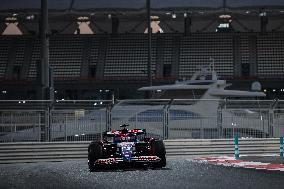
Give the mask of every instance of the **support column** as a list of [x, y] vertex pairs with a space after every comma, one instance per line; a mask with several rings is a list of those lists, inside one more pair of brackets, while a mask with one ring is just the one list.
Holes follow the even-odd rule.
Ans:
[[14, 64], [16, 60], [16, 55], [17, 41], [18, 40], [15, 39], [11, 40], [11, 41], [9, 45], [10, 46], [8, 52], [8, 60], [5, 73], [5, 79], [12, 79], [13, 74]]
[[265, 32], [267, 31], [267, 27], [268, 21], [267, 13], [265, 12], [261, 12], [259, 16], [260, 16], [260, 31], [264, 33]]
[[241, 49], [240, 51], [241, 43], [240, 36], [238, 35], [233, 35], [233, 54], [234, 70], [234, 76], [236, 77], [240, 77], [242, 76], [242, 72], [241, 67], [242, 69], [241, 60]]
[[80, 76], [82, 77], [80, 78], [85, 78], [89, 77], [89, 72], [90, 60], [90, 56], [92, 44], [92, 38], [86, 38], [84, 42], [84, 49], [82, 55], [81, 72]]
[[[51, 96], [50, 79], [49, 58], [49, 49], [48, 28], [48, 0], [41, 0], [41, 10], [40, 29], [41, 51], [41, 58], [39, 62], [40, 66], [40, 74], [41, 72], [40, 79], [40, 85], [41, 89], [40, 92], [41, 100], [50, 100]], [[50, 139], [50, 114], [51, 104], [47, 103], [42, 103], [42, 107], [45, 111], [44, 117], [43, 118], [43, 122], [44, 124], [41, 129], [42, 133], [42, 141], [49, 141]]]
[[223, 121], [222, 117], [223, 119], [222, 113], [222, 111], [223, 113], [222, 108], [223, 110], [222, 105], [219, 105], [217, 112], [217, 123], [218, 135], [219, 139], [222, 139], [223, 137], [223, 127], [222, 125]]
[[169, 111], [169, 107], [167, 104], [163, 109], [163, 138], [164, 140], [168, 139], [169, 135], [168, 130], [169, 132], [169, 116], [170, 118]]
[[104, 77], [104, 71], [106, 59], [107, 45], [107, 38], [101, 38], [100, 41], [100, 43], [98, 55], [98, 61], [96, 65], [96, 79], [100, 80], [101, 78], [101, 81]]
[[250, 76], [256, 76], [257, 74], [258, 67], [257, 52], [257, 36], [255, 35], [251, 35], [251, 37], [250, 35], [248, 39], [249, 41], [249, 54], [250, 70]]
[[26, 43], [25, 45], [24, 58], [23, 66], [21, 71], [20, 78], [21, 79], [23, 80], [28, 78], [29, 71], [30, 69], [32, 56], [33, 52], [34, 44], [34, 38], [29, 38]]
[[110, 131], [112, 128], [112, 112], [111, 114], [112, 110], [112, 107], [114, 106], [108, 106], [106, 109], [106, 131]]
[[118, 34], [119, 24], [119, 19], [116, 15], [112, 15], [112, 20], [111, 18], [112, 22], [112, 34], [114, 35]]
[[159, 78], [163, 78], [164, 61], [164, 37], [158, 37], [157, 39], [156, 60], [156, 77]]
[[147, 2], [146, 1], [147, 13], [147, 20], [148, 36], [148, 57], [147, 68], [148, 82], [149, 86], [152, 86], [152, 74], [151, 65], [151, 61], [152, 55], [151, 57], [152, 45], [152, 36], [151, 19], [151, 0], [146, 0]]
[[172, 77], [173, 77], [178, 79], [179, 77], [179, 65], [180, 49], [180, 36], [177, 36], [173, 38], [173, 42], [172, 45], [173, 43], [172, 59], [171, 78]]
[[49, 40], [47, 34], [48, 36], [48, 7], [47, 0], [41, 0], [41, 17], [40, 22], [41, 29], [40, 27], [41, 45], [41, 62], [40, 60], [41, 66], [41, 77], [42, 95], [41, 93], [42, 100], [49, 100], [48, 89], [50, 85], [49, 82]]
[[171, 99], [168, 103], [169, 104], [164, 105], [163, 110], [163, 138], [164, 140], [169, 138], [169, 132], [170, 116], [170, 108], [174, 100], [175, 99]]
[[273, 137], [274, 133], [273, 131], [275, 126], [274, 121], [274, 109], [269, 109], [269, 113], [268, 120], [269, 118], [268, 122], [269, 126], [268, 124], [268, 137]]
[[184, 35], [187, 36], [191, 33], [191, 29], [192, 21], [190, 13], [184, 13]]

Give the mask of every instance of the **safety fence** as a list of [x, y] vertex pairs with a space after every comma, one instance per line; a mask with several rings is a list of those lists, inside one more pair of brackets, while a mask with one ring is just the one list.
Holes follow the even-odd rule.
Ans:
[[[236, 134], [241, 138], [264, 138], [279, 137], [284, 135], [284, 105], [283, 101], [271, 101], [249, 100], [245, 101], [237, 100], [193, 100], [189, 99], [179, 100], [162, 99], [164, 100], [129, 100], [113, 102], [107, 101], [64, 101], [54, 102], [60, 104], [50, 107], [46, 105], [41, 109], [31, 109], [37, 103], [39, 108], [41, 102], [31, 102], [25, 101], [24, 108], [22, 100], [20, 104], [20, 109], [13, 108], [0, 110], [0, 142], [42, 141], [83, 141], [98, 140], [102, 138], [103, 132], [113, 129], [119, 129], [119, 125], [126, 123], [130, 125], [129, 129], [138, 128], [146, 129], [148, 135], [165, 139], [220, 139], [233, 138]], [[28, 107], [28, 103], [33, 104]]]
[[[76, 160], [81, 159], [87, 161], [87, 151], [90, 141], [71, 141], [67, 142], [24, 142], [4, 143], [0, 143], [0, 164], [10, 163], [37, 162], [43, 162], [41, 161], [49, 162], [53, 161]], [[173, 140], [166, 140], [164, 141], [166, 148], [167, 158], [182, 158], [199, 156], [218, 155], [234, 155], [234, 143], [233, 139], [175, 139]], [[243, 155], [279, 154], [279, 138], [260, 138], [258, 139], [239, 139], [239, 146], [240, 154]]]

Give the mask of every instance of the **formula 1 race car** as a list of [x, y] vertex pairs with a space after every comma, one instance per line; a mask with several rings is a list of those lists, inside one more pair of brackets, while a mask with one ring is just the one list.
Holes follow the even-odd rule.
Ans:
[[161, 168], [166, 166], [166, 153], [165, 146], [162, 140], [157, 139], [149, 137], [146, 137], [146, 129], [132, 129], [132, 130], [125, 128], [130, 125], [123, 124], [121, 130], [113, 130], [105, 133], [103, 140], [98, 142], [94, 141], [89, 145], [88, 150], [88, 164], [90, 172], [101, 169], [105, 167], [122, 166], [134, 166], [138, 165], [149, 166], [155, 168]]

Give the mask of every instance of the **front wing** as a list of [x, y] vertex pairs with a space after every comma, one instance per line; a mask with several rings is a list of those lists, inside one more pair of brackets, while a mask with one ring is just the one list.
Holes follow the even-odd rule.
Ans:
[[126, 160], [122, 158], [113, 158], [99, 159], [95, 161], [95, 164], [100, 165], [116, 165], [121, 164], [134, 163], [138, 163], [147, 164], [160, 162], [161, 160], [162, 159], [157, 156], [140, 156], [136, 157], [133, 157]]

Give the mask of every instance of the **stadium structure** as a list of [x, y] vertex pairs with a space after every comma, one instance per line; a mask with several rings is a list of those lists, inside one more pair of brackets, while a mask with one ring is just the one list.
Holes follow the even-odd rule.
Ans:
[[[135, 127], [140, 126], [148, 129], [150, 134], [165, 138], [230, 138], [236, 133], [245, 137], [277, 137], [283, 134], [283, 104], [284, 88], [282, 81], [284, 74], [284, 2], [279, 0], [264, 1], [226, 0], [201, 1], [191, 0], [166, 1], [158, 0], [117, 1], [113, 0], [101, 1], [77, 0], [5, 1], [0, 5], [0, 116], [0, 141], [39, 141], [76, 140], [76, 136], [88, 140], [101, 137], [103, 131], [116, 127], [120, 124], [130, 123]], [[177, 93], [169, 91], [171, 99], [152, 101], [143, 99], [161, 95], [161, 90], [199, 89], [188, 97], [182, 90]], [[210, 66], [211, 80], [198, 70]], [[250, 97], [248, 101], [228, 101], [229, 96], [236, 100], [242, 97]], [[176, 100], [172, 94], [188, 98]], [[131, 101], [122, 101], [125, 99], [140, 99]], [[80, 105], [79, 100], [88, 104]]]
[[[148, 33], [147, 1], [143, 0], [131, 1], [127, 0], [119, 1], [61, 0], [63, 1], [48, 0], [48, 24], [46, 28], [46, 37], [49, 48], [49, 66], [52, 70], [52, 77], [54, 81], [54, 93], [56, 99], [110, 99], [113, 92], [118, 99], [135, 98], [141, 98], [144, 94], [136, 92], [138, 88], [149, 85], [149, 74], [154, 85], [174, 83], [175, 80], [189, 79], [198, 70], [198, 66], [206, 66], [214, 59], [216, 72], [223, 79], [229, 80], [236, 88], [249, 90], [253, 82], [258, 81], [262, 85], [262, 89], [267, 95], [267, 99], [283, 98], [284, 88], [281, 81], [284, 75], [284, 25], [283, 21], [284, 13], [284, 2], [277, 0], [263, 1], [225, 0], [203, 1], [173, 1], [151, 0], [149, 5], [150, 9], [152, 32], [151, 38], [150, 71], [148, 65]], [[42, 87], [41, 72], [42, 59], [41, 54], [42, 40], [40, 28], [42, 14], [40, 1], [7, 1], [3, 0], [0, 7], [0, 59], [1, 99], [42, 99], [40, 92]], [[48, 73], [48, 68], [44, 72]]]

